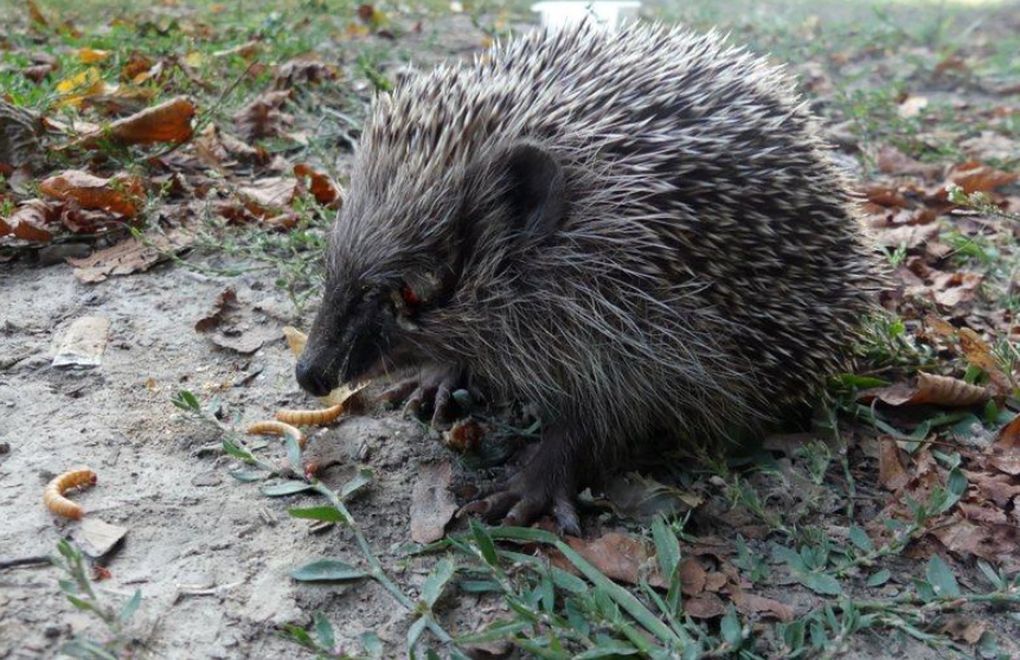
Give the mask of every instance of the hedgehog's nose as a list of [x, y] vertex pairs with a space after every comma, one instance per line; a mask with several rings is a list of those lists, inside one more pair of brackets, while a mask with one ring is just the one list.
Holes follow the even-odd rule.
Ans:
[[306, 360], [303, 356], [298, 362], [295, 369], [296, 380], [303, 390], [315, 396], [324, 396], [334, 389], [336, 384], [333, 379], [322, 370], [318, 368], [312, 360]]

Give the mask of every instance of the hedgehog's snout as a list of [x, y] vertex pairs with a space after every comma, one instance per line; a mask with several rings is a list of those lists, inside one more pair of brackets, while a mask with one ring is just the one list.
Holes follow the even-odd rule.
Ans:
[[296, 379], [301, 388], [315, 396], [325, 396], [338, 386], [338, 377], [335, 372], [331, 373], [322, 367], [319, 361], [305, 351], [298, 361], [295, 370]]

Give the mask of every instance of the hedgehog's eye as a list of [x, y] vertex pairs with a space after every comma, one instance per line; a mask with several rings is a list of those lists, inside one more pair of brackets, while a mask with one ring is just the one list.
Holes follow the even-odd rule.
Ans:
[[418, 329], [417, 324], [412, 320], [416, 307], [421, 303], [411, 287], [406, 284], [402, 284], [399, 288], [392, 291], [390, 297], [391, 302], [393, 306], [394, 314], [398, 326], [407, 331], [414, 331]]

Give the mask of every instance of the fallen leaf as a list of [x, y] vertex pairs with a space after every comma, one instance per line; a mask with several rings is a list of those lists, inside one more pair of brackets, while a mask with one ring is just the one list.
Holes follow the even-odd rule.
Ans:
[[964, 327], [959, 330], [958, 335], [960, 346], [969, 363], [982, 369], [987, 375], [1000, 396], [1006, 397], [1012, 390], [1012, 386], [1007, 375], [1002, 370], [997, 359], [993, 354], [990, 346], [975, 332], [971, 328]]
[[[155, 62], [143, 54], [136, 52], [132, 52], [125, 63], [121, 66], [120, 79], [125, 82], [132, 82], [139, 85], [151, 76], [147, 75], [155, 65]], [[144, 79], [139, 77], [145, 75]]]
[[949, 551], [965, 557], [970, 556], [978, 557], [996, 565], [1007, 574], [1012, 574], [1020, 570], [1020, 553], [1015, 552], [1020, 543], [1020, 526], [1012, 524], [1008, 525], [1000, 525], [978, 524], [962, 518], [957, 518], [949, 523], [935, 527], [929, 531], [930, 535], [938, 539]]
[[72, 538], [83, 552], [88, 556], [94, 559], [100, 558], [109, 553], [121, 540], [127, 533], [127, 528], [109, 523], [90, 515], [85, 517], [72, 533]]
[[988, 629], [988, 624], [982, 621], [971, 619], [962, 615], [951, 615], [946, 619], [940, 631], [957, 641], [961, 641], [973, 645], [977, 644]]
[[893, 248], [904, 247], [908, 249], [914, 249], [937, 237], [939, 232], [939, 227], [934, 224], [922, 224], [920, 225], [906, 225], [874, 232], [874, 239], [880, 245]]
[[879, 482], [888, 490], [896, 492], [910, 481], [910, 476], [906, 471], [901, 461], [899, 447], [891, 437], [884, 437], [879, 439]]
[[941, 166], [923, 163], [911, 158], [892, 146], [883, 146], [879, 151], [876, 160], [879, 170], [884, 173], [900, 176], [905, 175], [919, 175], [926, 178], [931, 178], [935, 176], [941, 171]]
[[[641, 539], [623, 533], [608, 532], [597, 538], [588, 540], [574, 537], [566, 537], [568, 544], [587, 561], [608, 577], [616, 581], [631, 584], [638, 584], [643, 576], [650, 585], [661, 588], [666, 586], [647, 546]], [[567, 570], [573, 570], [568, 561], [557, 552], [550, 552], [553, 563]]]
[[148, 237], [143, 241], [132, 237], [110, 247], [97, 251], [85, 258], [67, 260], [74, 268], [74, 275], [83, 283], [93, 283], [102, 281], [111, 275], [123, 275], [146, 270], [158, 262], [168, 258], [172, 254], [186, 248], [193, 240], [192, 236], [179, 230], [166, 235], [157, 234]]
[[298, 57], [288, 61], [278, 67], [275, 73], [273, 83], [273, 88], [279, 90], [318, 84], [336, 79], [338, 75], [336, 67], [325, 64], [315, 53]]
[[82, 105], [83, 101], [90, 97], [114, 91], [105, 82], [99, 70], [95, 67], [89, 67], [79, 72], [58, 82], [55, 89], [62, 97], [58, 105], [63, 106], [69, 105], [77, 107]]
[[226, 57], [237, 56], [247, 60], [254, 58], [260, 51], [262, 47], [258, 40], [250, 40], [244, 43], [239, 44], [230, 48], [216, 51], [211, 54], [213, 58], [222, 58]]
[[477, 421], [471, 418], [457, 420], [448, 431], [443, 432], [442, 437], [443, 443], [452, 450], [462, 454], [475, 451], [478, 447], [485, 435], [485, 430]]
[[29, 16], [31, 23], [40, 27], [46, 27], [49, 25], [48, 21], [34, 0], [26, 0]]
[[724, 603], [715, 593], [705, 593], [693, 598], [685, 599], [682, 604], [684, 613], [696, 619], [707, 619], [722, 616], [726, 610]]
[[970, 161], [954, 166], [950, 171], [948, 178], [950, 182], [959, 186], [968, 194], [975, 192], [989, 192], [995, 189], [1015, 182], [1020, 176], [1016, 173], [1007, 172], [993, 168], [975, 161]]
[[298, 180], [290, 177], [268, 177], [255, 181], [252, 185], [239, 187], [238, 194], [244, 204], [245, 208], [257, 217], [266, 218], [276, 215], [289, 208], [298, 191]]
[[642, 475], [636, 472], [616, 475], [604, 488], [606, 502], [616, 513], [622, 517], [648, 521], [660, 514], [672, 515], [686, 512], [701, 505], [703, 500], [697, 494], [658, 482], [653, 478]]
[[78, 49], [77, 54], [79, 61], [84, 64], [94, 64], [104, 61], [110, 57], [110, 51], [85, 47]]
[[683, 594], [690, 596], [697, 595], [705, 590], [707, 575], [705, 570], [697, 559], [693, 558], [688, 558], [681, 561], [680, 566], [681, 590]]
[[194, 104], [186, 97], [177, 97], [114, 122], [89, 135], [85, 136], [71, 144], [85, 148], [95, 148], [107, 141], [122, 145], [165, 143], [181, 143], [191, 138], [192, 134], [191, 122], [196, 112]]
[[1001, 428], [994, 445], [996, 448], [1005, 451], [1020, 451], [1020, 415], [1017, 415], [1008, 423]]
[[411, 537], [414, 542], [425, 544], [441, 539], [444, 535], [446, 526], [458, 509], [452, 493], [449, 488], [453, 473], [451, 463], [445, 462], [421, 465], [418, 470], [419, 475], [412, 492], [410, 516]]
[[131, 175], [121, 174], [108, 179], [95, 176], [79, 170], [69, 170], [43, 180], [39, 185], [39, 190], [45, 194], [60, 199], [72, 199], [83, 208], [92, 209], [102, 209], [130, 218], [135, 216], [144, 200], [145, 190], [140, 179]]
[[773, 599], [737, 590], [729, 595], [737, 610], [746, 615], [768, 615], [785, 622], [792, 621], [795, 617], [795, 611], [793, 607]]
[[986, 388], [970, 384], [955, 378], [920, 372], [914, 384], [899, 383], [888, 386], [863, 390], [858, 395], [859, 400], [869, 402], [877, 399], [892, 406], [930, 404], [937, 405], [963, 407], [974, 405], [988, 400], [990, 393]]
[[905, 100], [900, 103], [897, 108], [897, 114], [902, 118], [910, 118], [917, 117], [928, 105], [928, 98], [921, 96], [908, 96]]
[[294, 166], [293, 171], [295, 176], [303, 178], [307, 177], [310, 181], [309, 190], [319, 204], [332, 208], [339, 208], [341, 199], [339, 187], [337, 183], [327, 175], [316, 170], [306, 163], [299, 163]]
[[292, 92], [288, 89], [267, 92], [258, 97], [245, 106], [234, 115], [235, 124], [238, 134], [249, 142], [266, 137], [275, 137], [281, 134], [283, 125], [292, 123], [293, 118], [280, 110], [289, 99]]
[[53, 367], [76, 366], [94, 367], [101, 364], [102, 358], [107, 342], [110, 324], [109, 318], [97, 316], [87, 316], [76, 319], [71, 325], [65, 334], [57, 350], [52, 362]]
[[10, 233], [15, 237], [25, 240], [39, 242], [49, 242], [54, 234], [45, 226], [55, 217], [55, 209], [39, 198], [25, 201], [5, 220], [0, 217], [0, 237]]

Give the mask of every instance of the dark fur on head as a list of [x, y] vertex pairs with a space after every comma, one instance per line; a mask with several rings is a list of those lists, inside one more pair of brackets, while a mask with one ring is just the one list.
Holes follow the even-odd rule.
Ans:
[[355, 159], [349, 191], [330, 240], [326, 294], [298, 372], [304, 387], [319, 395], [337, 384], [410, 365], [458, 365], [495, 395], [533, 401], [560, 438], [543, 459], [554, 463], [552, 473], [590, 470], [653, 429], [669, 429], [682, 438], [707, 439], [771, 416], [786, 404], [807, 398], [842, 363], [848, 343], [879, 279], [853, 216], [846, 187], [828, 159], [811, 118], [780, 71], [741, 50], [724, 47], [718, 38], [656, 27], [632, 27], [612, 36], [588, 25], [551, 34], [536, 31], [468, 65], [443, 67], [377, 99]]

